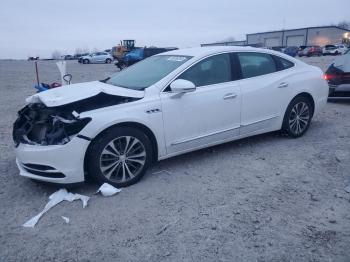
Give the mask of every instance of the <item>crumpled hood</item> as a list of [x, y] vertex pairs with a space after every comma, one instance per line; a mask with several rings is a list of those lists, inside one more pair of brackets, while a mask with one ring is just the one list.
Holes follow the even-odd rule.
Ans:
[[144, 98], [144, 91], [139, 91], [115, 86], [103, 83], [99, 81], [92, 81], [94, 82], [89, 82], [67, 85], [42, 92], [33, 95], [27, 98], [26, 101], [28, 103], [38, 103], [40, 102], [44, 104], [48, 107], [53, 107], [71, 103], [77, 101], [81, 100], [98, 95], [99, 93], [103, 93], [111, 95], [126, 97], [139, 98]]
[[334, 63], [334, 67], [335, 67], [345, 72], [349, 73], [350, 71], [350, 53], [343, 55], [335, 59]]

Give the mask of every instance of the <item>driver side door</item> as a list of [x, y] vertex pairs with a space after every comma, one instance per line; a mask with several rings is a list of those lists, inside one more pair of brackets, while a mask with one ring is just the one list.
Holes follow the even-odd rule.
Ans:
[[240, 87], [236, 82], [230, 54], [226, 53], [212, 56], [204, 59], [198, 62], [189, 68], [176, 78], [191, 81], [196, 87], [195, 91], [181, 94], [176, 94], [172, 93], [169, 87], [161, 93], [162, 110], [167, 154], [174, 154], [182, 152], [189, 151], [230, 140], [239, 135], [241, 96]]

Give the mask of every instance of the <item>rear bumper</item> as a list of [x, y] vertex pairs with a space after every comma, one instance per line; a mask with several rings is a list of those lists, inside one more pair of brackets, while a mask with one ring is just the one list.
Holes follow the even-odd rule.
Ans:
[[329, 91], [330, 93], [339, 92], [350, 92], [350, 84], [341, 84], [339, 85], [329, 85]]
[[58, 145], [46, 146], [21, 144], [15, 149], [16, 157], [16, 162], [22, 176], [34, 179], [53, 183], [66, 184], [84, 182], [84, 163], [85, 153], [90, 142], [81, 138], [75, 137], [68, 143], [64, 145]]

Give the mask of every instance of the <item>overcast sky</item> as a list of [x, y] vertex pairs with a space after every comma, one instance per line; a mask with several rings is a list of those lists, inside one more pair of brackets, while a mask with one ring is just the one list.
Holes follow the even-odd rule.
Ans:
[[76, 48], [95, 49], [107, 49], [117, 44], [123, 39], [135, 39], [137, 46], [153, 45], [158, 46], [170, 46], [185, 47], [198, 46], [202, 43], [218, 41], [233, 37], [237, 40], [245, 39], [245, 34], [264, 31], [294, 28], [312, 26], [327, 25], [344, 20], [349, 20], [350, 0], [288, 0], [186, 0], [150, 0], [146, 1], [136, 0], [35, 0], [0, 0], [0, 58], [26, 58], [30, 56], [51, 57], [53, 50], [59, 50], [63, 54], [73, 54]]

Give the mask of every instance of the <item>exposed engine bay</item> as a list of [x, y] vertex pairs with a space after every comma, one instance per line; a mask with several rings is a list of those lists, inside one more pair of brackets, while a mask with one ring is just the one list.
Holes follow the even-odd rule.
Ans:
[[134, 101], [140, 98], [134, 98], [111, 95], [103, 93], [99, 93], [98, 95], [64, 105], [53, 107], [48, 107], [41, 103], [30, 103], [18, 112], [18, 118], [15, 122], [13, 128], [13, 137], [16, 147], [21, 143], [36, 145], [59, 145], [66, 144], [86, 126], [91, 120], [91, 118], [80, 118], [80, 113], [96, 109], [115, 105]]

